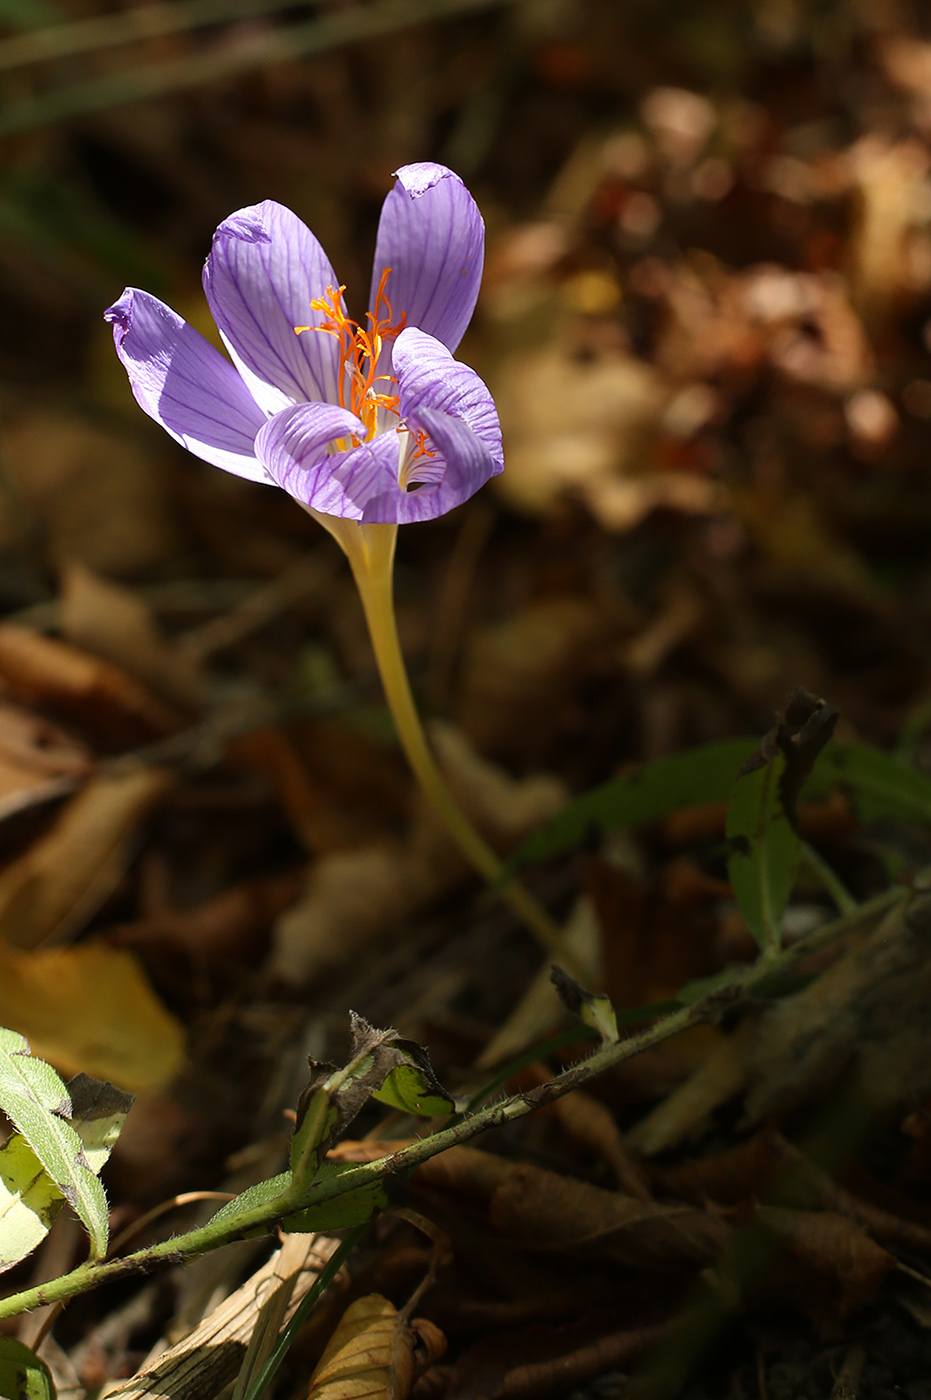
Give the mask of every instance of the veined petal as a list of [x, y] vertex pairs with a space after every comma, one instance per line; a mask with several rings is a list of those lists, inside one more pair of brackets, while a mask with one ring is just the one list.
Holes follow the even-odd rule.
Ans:
[[165, 304], [147, 292], [127, 287], [120, 299], [103, 314], [112, 325], [117, 353], [128, 374], [133, 394], [143, 410], [188, 450], [213, 465], [249, 479], [266, 482], [270, 480], [255, 454], [254, 441], [266, 418], [234, 368], [216, 348]]
[[361, 521], [367, 500], [373, 494], [381, 494], [397, 481], [397, 467], [400, 444], [398, 434], [392, 431], [359, 446], [335, 452], [328, 451], [328, 445], [341, 437], [364, 436], [365, 427], [350, 411], [329, 404], [309, 403], [289, 407], [268, 421], [257, 438], [256, 449], [272, 478], [296, 499], [317, 512]]
[[496, 408], [490, 391], [475, 371], [455, 359], [438, 340], [416, 329], [408, 328], [399, 335], [393, 347], [393, 372], [398, 381], [401, 417], [410, 422], [421, 422], [421, 409], [427, 408], [463, 420], [488, 449], [493, 466], [489, 475], [501, 473], [504, 465], [501, 431]]
[[337, 285], [333, 270], [319, 242], [302, 221], [287, 208], [270, 199], [232, 214], [218, 227], [202, 278], [210, 309], [234, 361], [257, 401], [271, 414], [292, 403], [311, 400], [336, 402], [339, 344], [332, 334], [312, 329], [296, 335], [295, 326], [320, 326], [325, 314], [311, 309], [310, 302]]
[[405, 166], [397, 171], [397, 183], [385, 199], [378, 228], [370, 303], [370, 311], [384, 268], [391, 268], [385, 288], [395, 322], [404, 314], [408, 326], [417, 327], [435, 337], [452, 351], [456, 349], [474, 311], [482, 275], [484, 252], [484, 225], [477, 205], [459, 177], [443, 165], [425, 162]]
[[504, 469], [499, 421], [491, 394], [474, 370], [456, 361], [443, 344], [419, 330], [410, 327], [400, 334], [393, 348], [393, 370], [398, 381], [401, 417], [411, 429], [423, 429], [429, 440], [429, 454], [407, 467], [407, 490], [395, 481], [389, 489], [368, 499], [362, 519], [366, 523], [404, 523], [439, 517], [471, 497], [489, 478]]
[[439, 410], [422, 408], [419, 422], [429, 436], [434, 452], [420, 471], [415, 470], [408, 479], [420, 483], [412, 490], [404, 490], [395, 482], [392, 489], [370, 497], [362, 515], [363, 523], [407, 523], [436, 518], [468, 500], [494, 473], [494, 464], [488, 447], [464, 421]]

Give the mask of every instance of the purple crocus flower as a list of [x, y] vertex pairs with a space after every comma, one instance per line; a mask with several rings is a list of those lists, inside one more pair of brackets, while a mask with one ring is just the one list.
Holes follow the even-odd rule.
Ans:
[[113, 324], [116, 347], [139, 405], [187, 449], [212, 464], [246, 478], [278, 484], [314, 514], [368, 523], [396, 524], [437, 517], [465, 501], [503, 467], [500, 427], [491, 393], [474, 371], [452, 358], [475, 307], [483, 266], [484, 228], [477, 206], [458, 176], [440, 164], [420, 163], [402, 167], [381, 211], [368, 313], [362, 325], [349, 319], [335, 275], [317, 239], [290, 210], [270, 200], [232, 214], [217, 229], [203, 275], [206, 297], [232, 363], [171, 309], [144, 290], [128, 289], [104, 315]]

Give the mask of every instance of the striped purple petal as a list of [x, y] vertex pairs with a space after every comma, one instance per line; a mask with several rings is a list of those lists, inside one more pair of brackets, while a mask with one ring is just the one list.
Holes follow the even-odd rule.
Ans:
[[482, 275], [484, 252], [484, 225], [475, 201], [458, 176], [442, 165], [426, 162], [403, 166], [397, 173], [397, 183], [385, 199], [378, 229], [369, 307], [371, 311], [383, 270], [390, 267], [386, 290], [395, 322], [404, 314], [407, 326], [419, 328], [438, 339], [452, 352], [457, 348], [474, 311]]
[[233, 359], [257, 401], [271, 414], [299, 401], [337, 401], [338, 342], [332, 334], [312, 329], [296, 335], [295, 326], [320, 326], [324, 314], [311, 309], [310, 303], [337, 283], [331, 265], [315, 236], [292, 211], [270, 199], [229, 216], [217, 229], [203, 275], [204, 288], [211, 311]]
[[361, 521], [369, 496], [382, 493], [396, 481], [400, 440], [397, 433], [392, 431], [359, 446], [330, 451], [330, 445], [352, 436], [364, 437], [365, 427], [351, 412], [334, 406], [308, 403], [287, 408], [268, 421], [258, 436], [255, 448], [273, 480], [301, 503], [321, 513]]
[[267, 419], [234, 368], [216, 348], [165, 304], [147, 292], [127, 287], [120, 299], [105, 312], [105, 319], [112, 324], [117, 353], [128, 374], [133, 393], [140, 407], [184, 447], [213, 465], [248, 479], [266, 482], [270, 479], [255, 454], [255, 436]]
[[494, 402], [488, 389], [474, 371], [454, 360], [447, 348], [431, 337], [413, 328], [403, 331], [394, 345], [393, 366], [399, 385], [401, 416], [412, 430], [422, 429], [427, 435], [429, 454], [417, 459], [412, 435], [406, 435], [407, 458], [404, 487], [396, 480], [390, 487], [368, 499], [362, 519], [366, 523], [403, 523], [436, 518], [469, 499], [492, 476], [503, 470], [501, 434]]
[[504, 466], [501, 428], [492, 394], [476, 372], [455, 359], [439, 341], [417, 329], [405, 329], [393, 345], [393, 370], [399, 386], [401, 416], [409, 422], [422, 421], [422, 410], [435, 410], [462, 420], [487, 447], [492, 463], [491, 476], [500, 473]]

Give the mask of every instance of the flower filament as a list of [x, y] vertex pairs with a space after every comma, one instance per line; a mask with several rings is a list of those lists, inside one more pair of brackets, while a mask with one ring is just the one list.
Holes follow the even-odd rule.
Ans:
[[379, 420], [380, 411], [393, 414], [400, 420], [395, 431], [412, 434], [416, 445], [410, 460], [436, 455], [427, 445], [427, 436], [423, 429], [409, 429], [400, 418], [399, 395], [375, 387], [382, 382], [397, 387], [397, 380], [393, 375], [376, 373], [384, 345], [393, 341], [405, 326], [406, 318], [403, 314], [398, 322], [392, 324], [393, 312], [384, 288], [392, 268], [384, 268], [374, 299], [374, 310], [366, 312], [367, 328], [348, 317], [342, 301], [345, 285], [327, 287], [323, 296], [312, 300], [310, 309], [323, 313], [322, 323], [314, 326], [295, 326], [295, 333], [300, 334], [308, 330], [335, 336], [339, 345], [337, 388], [339, 406], [353, 413], [365, 427], [365, 438], [338, 439], [332, 445], [338, 451], [370, 441], [384, 428], [384, 419]]

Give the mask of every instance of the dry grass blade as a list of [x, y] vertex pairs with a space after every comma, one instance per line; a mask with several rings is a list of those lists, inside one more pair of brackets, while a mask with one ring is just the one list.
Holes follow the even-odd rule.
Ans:
[[[243, 1285], [215, 1310], [183, 1341], [156, 1356], [152, 1362], [142, 1366], [136, 1376], [109, 1389], [108, 1400], [200, 1400], [206, 1395], [216, 1395], [233, 1380], [238, 1371], [261, 1310], [268, 1297], [268, 1290], [280, 1276], [280, 1250]], [[300, 1236], [305, 1249], [302, 1258], [295, 1262], [296, 1281], [288, 1305], [289, 1315], [296, 1308], [339, 1243], [326, 1237]]]

